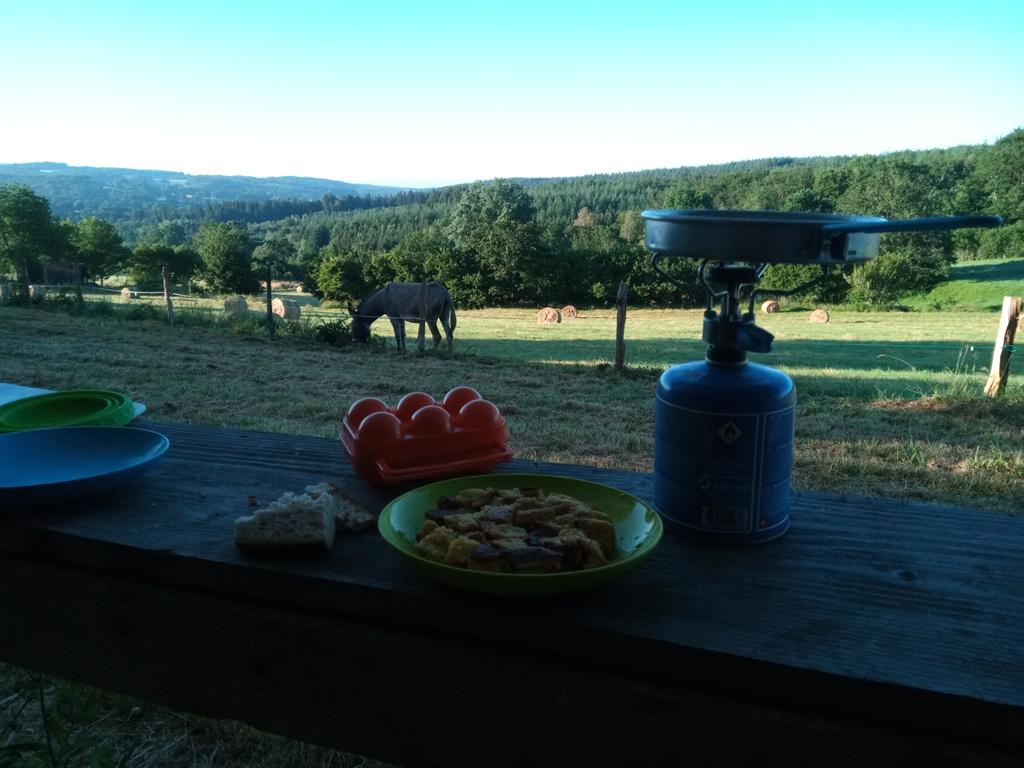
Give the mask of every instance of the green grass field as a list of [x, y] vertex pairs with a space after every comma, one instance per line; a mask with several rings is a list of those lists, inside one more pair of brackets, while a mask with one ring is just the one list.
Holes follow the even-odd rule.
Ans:
[[[940, 314], [874, 313], [832, 311], [829, 324], [810, 323], [808, 310], [794, 310], [761, 316], [758, 322], [776, 336], [774, 351], [751, 359], [786, 370], [802, 384], [801, 391], [807, 394], [902, 397], [936, 394], [965, 383], [969, 374], [980, 376], [989, 363], [995, 331], [991, 312], [962, 313], [952, 317]], [[539, 326], [528, 312], [486, 310], [460, 313], [459, 350], [538, 364], [574, 364], [595, 365], [613, 361], [615, 317], [607, 312], [582, 313], [579, 318], [556, 325]], [[672, 365], [703, 357], [705, 345], [701, 342], [702, 312], [695, 310], [634, 310], [627, 314], [626, 360], [629, 367], [659, 372]]]
[[[252, 323], [212, 323], [217, 311], [189, 314], [181, 302], [177, 328], [155, 319], [127, 319], [134, 310], [119, 302], [81, 317], [37, 308], [0, 306], [0, 381], [50, 388], [101, 387], [121, 390], [148, 406], [147, 418], [334, 437], [349, 403], [362, 396], [377, 395], [392, 403], [403, 393], [420, 388], [438, 397], [454, 385], [471, 384], [497, 403], [508, 418], [512, 445], [519, 457], [649, 470], [653, 462], [654, 388], [664, 367], [703, 356], [700, 311], [630, 310], [626, 328], [627, 370], [613, 371], [614, 317], [609, 311], [584, 311], [578, 319], [538, 326], [534, 310], [460, 311], [454, 360], [442, 353], [396, 355], [386, 320], [373, 326], [386, 345], [333, 347], [311, 340], [312, 333], [292, 332], [272, 341]], [[996, 311], [865, 313], [833, 310], [829, 324], [810, 323], [808, 307], [762, 316], [762, 324], [776, 335], [776, 350], [759, 361], [781, 367], [795, 377], [799, 398], [794, 477], [795, 487], [949, 503], [1013, 514], [1024, 508], [1024, 360], [1018, 360], [1007, 392], [995, 402], [982, 395], [999, 316]], [[9, 667], [0, 667], [0, 767], [39, 768], [56, 764], [143, 768], [182, 766], [374, 766], [376, 762], [259, 733], [240, 724], [206, 720]], [[307, 318], [337, 318], [338, 312], [316, 311], [309, 300]]]
[[[965, 384], [967, 374], [983, 375], [989, 365], [995, 329], [991, 314], [999, 309], [1004, 291], [1024, 292], [1024, 284], [1002, 279], [1008, 275], [1024, 275], [1024, 261], [996, 263], [970, 262], [958, 266], [955, 276], [967, 275], [935, 290], [962, 297], [958, 312], [866, 312], [830, 308], [830, 323], [818, 324], [809, 321], [811, 307], [786, 306], [781, 313], [759, 315], [759, 323], [777, 336], [774, 352], [754, 359], [780, 368], [803, 380], [802, 392], [829, 394], [841, 387], [854, 396], [918, 397], [945, 392]], [[548, 325], [538, 324], [533, 310], [487, 309], [458, 312], [457, 340], [459, 352], [530, 363], [600, 365], [614, 360], [615, 314], [609, 309], [583, 311], [578, 318]], [[660, 371], [674, 364], [703, 357], [701, 310], [644, 310], [630, 310], [627, 325], [626, 361], [630, 367]], [[345, 317], [343, 310], [320, 308], [318, 300], [307, 294], [281, 293], [276, 295], [297, 300], [302, 307], [302, 322], [313, 323]], [[218, 316], [222, 314], [222, 299], [176, 299], [178, 314], [192, 310]], [[374, 334], [393, 346], [394, 342], [389, 323], [382, 318], [373, 327]], [[263, 299], [249, 299], [252, 316], [262, 315]], [[114, 293], [96, 293], [87, 298], [121, 303]], [[141, 301], [162, 308], [162, 298], [151, 296]], [[973, 285], [972, 293], [962, 286]]]
[[1024, 260], [983, 260], [961, 263], [954, 266], [950, 280], [943, 283], [925, 295], [912, 297], [902, 302], [911, 308], [929, 310], [999, 310], [1003, 296], [1010, 295], [1018, 296], [1024, 294]]
[[[614, 319], [609, 312], [585, 312], [577, 319], [541, 326], [530, 310], [484, 310], [459, 313], [454, 361], [442, 353], [396, 355], [386, 320], [373, 326], [391, 352], [376, 347], [331, 348], [297, 334], [271, 341], [251, 326], [229, 335], [207, 323], [174, 328], [155, 320], [128, 322], [115, 315], [75, 317], [55, 312], [0, 307], [0, 320], [9, 331], [0, 340], [4, 380], [43, 387], [100, 386], [120, 388], [150, 406], [150, 417], [333, 437], [349, 402], [373, 394], [392, 400], [414, 388], [440, 395], [454, 385], [472, 384], [496, 401], [508, 415], [515, 450], [523, 457], [649, 470], [652, 461], [654, 388], [661, 371], [673, 364], [702, 357], [699, 312], [688, 310], [632, 310], [626, 328], [628, 369], [621, 374], [609, 369], [614, 350]], [[828, 324], [813, 324], [804, 310], [764, 315], [763, 324], [776, 335], [776, 350], [760, 359], [792, 374], [800, 397], [795, 486], [940, 500], [1009, 511], [1024, 507], [1021, 402], [1024, 398], [1024, 376], [1012, 376], [1007, 393], [994, 403], [982, 395], [998, 319], [997, 313], [882, 313], [834, 312]], [[901, 458], [908, 443], [915, 444], [912, 462]]]

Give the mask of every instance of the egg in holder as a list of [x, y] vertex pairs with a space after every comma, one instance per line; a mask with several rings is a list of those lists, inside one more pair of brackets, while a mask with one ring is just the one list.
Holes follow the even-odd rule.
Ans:
[[460, 473], [485, 471], [512, 457], [505, 420], [496, 406], [471, 387], [456, 387], [447, 393], [440, 403], [428, 394], [419, 391], [405, 394], [394, 409], [378, 398], [366, 397], [352, 404], [343, 421], [341, 439], [359, 476], [374, 485], [390, 485], [416, 480], [446, 477]]

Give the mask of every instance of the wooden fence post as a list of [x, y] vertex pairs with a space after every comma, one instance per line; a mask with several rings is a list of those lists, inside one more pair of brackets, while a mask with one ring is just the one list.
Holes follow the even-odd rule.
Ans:
[[614, 366], [616, 370], [622, 370], [624, 366], [625, 347], [624, 340], [624, 332], [626, 317], [626, 310], [628, 294], [628, 285], [621, 280], [616, 297], [617, 316], [616, 317], [616, 339], [615, 362]]
[[276, 330], [275, 317], [273, 313], [271, 279], [272, 281], [272, 269], [268, 264], [266, 274], [266, 305], [268, 328], [269, 335], [271, 339], [275, 338]]
[[163, 289], [168, 321], [170, 326], [174, 325], [173, 307], [169, 285], [169, 277], [166, 265], [165, 264], [162, 268]]
[[1003, 300], [1002, 312], [996, 338], [992, 361], [989, 376], [984, 389], [986, 395], [992, 398], [998, 397], [1005, 387], [1008, 379], [1010, 360], [1013, 350], [1013, 345], [1019, 317], [1021, 313], [1022, 301], [1021, 297], [1005, 296]]
[[73, 276], [76, 299], [76, 311], [80, 313], [84, 310], [84, 300], [82, 290], [82, 270], [84, 265], [80, 263], [75, 263]]
[[27, 258], [23, 256], [22, 261], [22, 272], [21, 276], [25, 299], [30, 302], [31, 298], [29, 268]]

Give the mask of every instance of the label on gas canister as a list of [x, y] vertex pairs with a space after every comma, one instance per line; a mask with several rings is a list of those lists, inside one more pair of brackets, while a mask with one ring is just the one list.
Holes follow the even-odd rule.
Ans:
[[667, 403], [660, 396], [657, 400], [655, 456], [655, 505], [670, 526], [742, 540], [748, 537], [753, 540], [779, 533], [787, 527], [791, 490], [792, 456], [795, 409], [791, 406], [778, 411], [755, 413], [723, 413], [697, 410]]

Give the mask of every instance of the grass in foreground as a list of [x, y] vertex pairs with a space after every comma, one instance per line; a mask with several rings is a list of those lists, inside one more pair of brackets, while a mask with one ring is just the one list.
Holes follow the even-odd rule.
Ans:
[[386, 764], [264, 733], [232, 721], [216, 721], [173, 712], [127, 697], [0, 664], [0, 765], [4, 768], [50, 768], [84, 766], [91, 768], [275, 768], [389, 768]]

